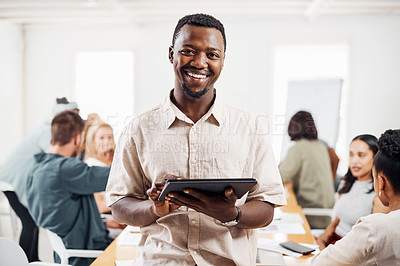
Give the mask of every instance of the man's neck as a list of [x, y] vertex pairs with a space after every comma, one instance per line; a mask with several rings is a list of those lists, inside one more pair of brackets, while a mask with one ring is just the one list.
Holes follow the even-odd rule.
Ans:
[[56, 145], [52, 145], [52, 143], [46, 151], [46, 153], [51, 153], [58, 154], [64, 157], [71, 157], [73, 154], [74, 153], [70, 146], [70, 145], [67, 144], [62, 146]]
[[210, 91], [205, 94], [200, 98], [191, 98], [185, 94], [180, 90], [175, 89], [171, 95], [171, 100], [177, 107], [180, 110], [189, 118], [195, 123], [203, 116], [207, 113], [214, 102], [215, 96], [215, 89], [210, 89]]

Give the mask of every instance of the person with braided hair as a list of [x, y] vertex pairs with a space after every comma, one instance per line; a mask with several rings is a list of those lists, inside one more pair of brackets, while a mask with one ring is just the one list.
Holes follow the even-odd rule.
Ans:
[[387, 214], [377, 213], [362, 217], [347, 235], [333, 245], [330, 245], [312, 260], [312, 265], [400, 265], [400, 227], [398, 226], [400, 222], [400, 129], [388, 130], [383, 133], [378, 141], [378, 152], [374, 158], [373, 167], [374, 189], [383, 205], [388, 207], [390, 212]]

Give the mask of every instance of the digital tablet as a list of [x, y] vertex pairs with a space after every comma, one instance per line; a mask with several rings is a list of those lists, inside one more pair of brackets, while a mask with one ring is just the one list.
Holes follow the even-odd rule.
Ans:
[[166, 195], [171, 192], [183, 192], [183, 190], [188, 188], [202, 191], [214, 194], [219, 194], [224, 195], [225, 190], [231, 186], [235, 195], [240, 198], [246, 193], [257, 183], [256, 179], [252, 178], [233, 178], [231, 179], [173, 179], [167, 180], [161, 193], [158, 200], [165, 200]]

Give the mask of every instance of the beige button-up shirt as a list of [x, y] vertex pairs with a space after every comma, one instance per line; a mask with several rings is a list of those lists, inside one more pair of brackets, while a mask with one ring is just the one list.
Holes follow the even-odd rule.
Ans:
[[400, 209], [387, 214], [377, 213], [360, 218], [357, 224], [353, 226], [352, 230], [344, 237], [333, 245], [330, 245], [326, 248], [318, 255], [313, 258], [311, 265], [317, 266], [321, 265], [328, 266], [337, 266], [354, 265], [373, 266], [377, 265], [384, 266], [393, 266], [400, 265]]
[[[269, 202], [278, 206], [286, 204], [282, 183], [268, 138], [266, 126], [254, 115], [221, 103], [216, 99], [209, 111], [195, 124], [173, 104], [168, 96], [164, 103], [132, 120], [123, 131], [118, 143], [107, 187], [106, 201], [111, 205], [123, 197], [129, 196], [144, 200], [148, 198], [146, 192], [156, 180], [168, 174], [194, 179], [199, 178], [232, 178], [251, 177], [257, 179], [257, 184], [244, 196], [235, 203], [241, 205], [248, 201], [257, 200]], [[255, 265], [257, 240], [254, 230], [223, 226], [219, 220], [185, 207], [181, 207], [151, 224], [141, 228], [142, 235], [134, 265]]]

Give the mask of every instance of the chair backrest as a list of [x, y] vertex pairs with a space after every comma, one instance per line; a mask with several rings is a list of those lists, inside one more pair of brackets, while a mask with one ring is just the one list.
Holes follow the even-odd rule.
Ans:
[[1, 254], [0, 259], [0, 265], [15, 266], [24, 266], [29, 265], [26, 255], [21, 247], [15, 242], [9, 239], [2, 237], [0, 237], [0, 250]]
[[61, 238], [56, 234], [47, 229], [44, 229], [47, 233], [52, 249], [57, 253], [61, 260], [61, 264], [68, 264], [68, 256], [67, 251], [63, 242]]
[[67, 249], [64, 244], [61, 238], [56, 234], [47, 229], [44, 229], [47, 233], [52, 249], [58, 254], [61, 260], [61, 264], [64, 265], [68, 265], [68, 261], [70, 257], [92, 258], [96, 258], [97, 257], [103, 253], [103, 250], [93, 250], [71, 249]]

